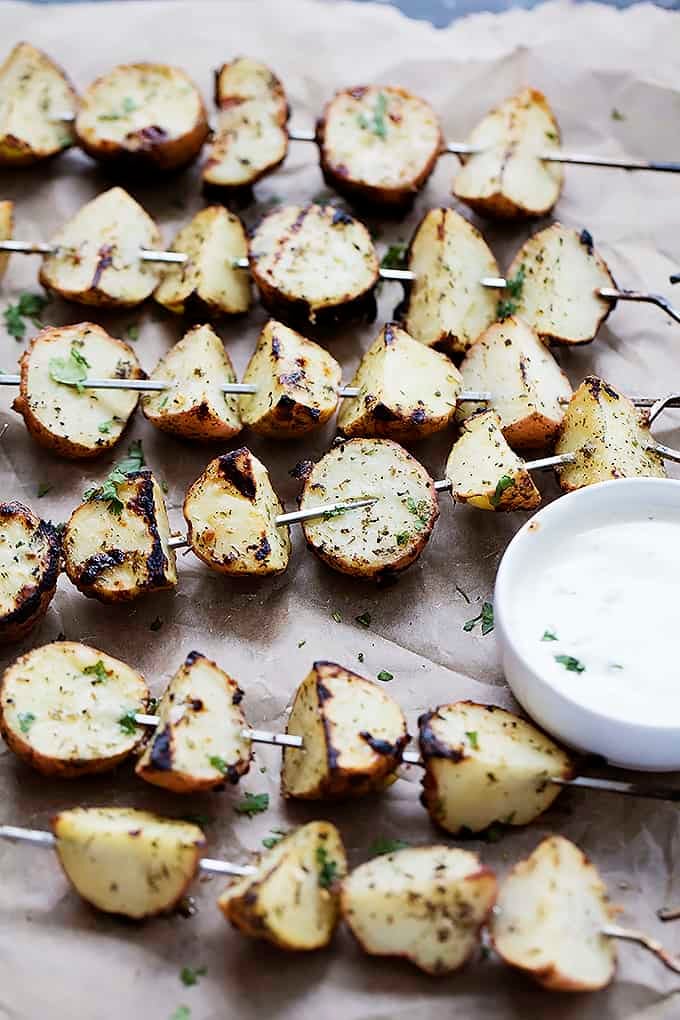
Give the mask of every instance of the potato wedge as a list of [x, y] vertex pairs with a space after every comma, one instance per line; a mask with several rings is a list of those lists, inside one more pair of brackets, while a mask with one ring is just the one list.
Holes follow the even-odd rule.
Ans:
[[266, 65], [247, 57], [241, 57], [220, 66], [215, 77], [215, 102], [219, 109], [216, 128], [202, 172], [204, 185], [227, 192], [236, 191], [252, 186], [255, 182], [278, 167], [286, 157], [288, 146], [288, 104], [282, 83]]
[[236, 681], [200, 652], [191, 652], [172, 678], [159, 703], [157, 713], [160, 720], [136, 766], [136, 774], [146, 781], [177, 793], [199, 792], [221, 786], [227, 780], [234, 785], [249, 770], [252, 744], [241, 735], [247, 724], [240, 705], [244, 695]]
[[339, 91], [326, 106], [316, 131], [322, 171], [326, 182], [337, 191], [352, 200], [384, 206], [397, 210], [408, 208], [433, 171], [442, 147], [442, 137], [438, 118], [427, 102], [405, 89], [391, 86], [360, 86]]
[[196, 158], [209, 134], [207, 114], [200, 92], [191, 79], [181, 69], [158, 63], [139, 63], [119, 66], [94, 81], [84, 92], [75, 124], [79, 145], [95, 160], [118, 164], [129, 170], [151, 169], [165, 171], [185, 166]]
[[297, 690], [285, 732], [303, 737], [304, 749], [284, 748], [281, 781], [282, 795], [287, 798], [314, 799], [360, 796], [383, 788], [386, 780], [400, 764], [403, 750], [409, 739], [404, 715], [399, 705], [374, 683], [334, 663], [315, 662], [310, 672]]
[[322, 426], [333, 416], [338, 403], [338, 392], [341, 382], [341, 368], [337, 361], [322, 347], [281, 323], [272, 319], [262, 328], [257, 345], [244, 374], [243, 381], [258, 386], [257, 394], [241, 396], [239, 402], [243, 422], [261, 435], [282, 439], [302, 436]]
[[142, 410], [146, 418], [162, 431], [188, 439], [203, 440], [229, 439], [238, 434], [242, 429], [237, 395], [224, 393], [221, 386], [237, 381], [233, 366], [222, 342], [209, 325], [199, 325], [190, 330], [159, 362], [149, 378], [171, 382], [171, 387], [162, 392], [145, 394], [142, 400]]
[[0, 643], [20, 640], [31, 631], [44, 616], [54, 595], [61, 567], [61, 537], [59, 531], [49, 522], [43, 520], [29, 508], [18, 501], [0, 503]]
[[183, 513], [188, 525], [188, 539], [195, 554], [213, 570], [230, 575], [264, 576], [281, 573], [287, 568], [291, 547], [288, 528], [276, 526], [276, 517], [283, 512], [283, 507], [271, 484], [266, 468], [247, 448], [243, 447], [213, 460], [189, 489], [184, 500]]
[[560, 146], [560, 132], [556, 119], [543, 93], [527, 87], [491, 110], [473, 130], [466, 140], [468, 144], [482, 150], [478, 154], [460, 157], [463, 166], [453, 181], [453, 194], [480, 214], [504, 219], [521, 218], [546, 215], [559, 199], [563, 183], [563, 170], [559, 164], [546, 162], [538, 158], [538, 154]]
[[274, 315], [286, 321], [317, 324], [332, 324], [341, 319], [365, 316], [371, 318], [375, 313], [374, 287], [378, 279], [378, 260], [369, 232], [364, 225], [343, 211], [330, 206], [309, 205], [304, 207], [287, 205], [279, 207], [264, 217], [254, 231], [250, 245], [252, 274], [264, 304]]
[[178, 585], [174, 550], [169, 547], [170, 529], [162, 489], [148, 469], [130, 473], [116, 485], [117, 498], [113, 502], [102, 489], [88, 490], [86, 501], [75, 509], [66, 525], [63, 538], [65, 570], [72, 583], [85, 595], [106, 603], [130, 601], [150, 592], [170, 589]]
[[422, 802], [437, 825], [454, 835], [464, 831], [479, 832], [498, 822], [514, 826], [526, 825], [545, 811], [559, 795], [561, 787], [549, 781], [551, 777], [570, 779], [574, 774], [573, 762], [561, 748], [526, 720], [496, 706], [459, 701], [423, 714], [419, 720], [419, 740], [424, 769]]
[[594, 991], [607, 986], [614, 976], [617, 957], [615, 940], [603, 934], [602, 929], [611, 922], [614, 912], [609, 903], [606, 888], [594, 865], [577, 846], [562, 836], [550, 836], [542, 841], [529, 857], [517, 863], [500, 887], [496, 913], [491, 917], [490, 930], [494, 947], [506, 963], [525, 972], [546, 989], [561, 991]]
[[75, 114], [78, 106], [78, 95], [63, 70], [44, 53], [25, 41], [16, 45], [0, 67], [0, 166], [18, 167], [28, 165], [55, 155], [74, 144], [75, 135], [72, 124], [58, 118], [59, 114]]
[[422, 846], [375, 857], [353, 870], [341, 885], [341, 915], [363, 950], [370, 955], [403, 957], [430, 975], [438, 976], [450, 973], [462, 967], [480, 944], [480, 930], [487, 920], [496, 899], [497, 885], [494, 873], [482, 865], [477, 855], [465, 850], [443, 846]]
[[[8, 200], [4, 200], [0, 202], [0, 241], [9, 240], [13, 239], [14, 215], [14, 203]], [[9, 261], [9, 254], [0, 254], [0, 282], [7, 271]]]
[[438, 208], [427, 211], [411, 240], [408, 257], [408, 268], [416, 274], [416, 281], [408, 286], [403, 316], [403, 326], [413, 338], [426, 345], [451, 353], [463, 353], [496, 318], [497, 291], [481, 286], [480, 278], [499, 275], [498, 264], [479, 231], [453, 209]]
[[350, 384], [360, 390], [357, 398], [344, 398], [338, 418], [338, 428], [346, 436], [383, 437], [402, 442], [411, 442], [445, 429], [455, 415], [457, 397], [462, 385], [462, 376], [446, 356], [418, 342], [396, 324], [388, 323], [363, 357]]
[[82, 388], [77, 381], [85, 378], [138, 379], [145, 377], [135, 353], [127, 343], [112, 337], [100, 326], [88, 321], [69, 326], [44, 328], [34, 337], [20, 359], [20, 388], [12, 406], [22, 417], [31, 436], [43, 447], [69, 459], [89, 459], [97, 456], [114, 446], [120, 439], [137, 406], [138, 394], [133, 391]]
[[58, 641], [32, 650], [11, 664], [0, 679], [0, 732], [10, 749], [43, 775], [70, 778], [111, 770], [131, 754], [141, 742], [143, 730], [135, 728], [131, 715], [147, 712], [149, 693], [142, 675], [121, 661], [86, 645], [69, 641]]
[[160, 271], [156, 263], [142, 261], [139, 256], [140, 249], [158, 249], [162, 242], [157, 225], [138, 203], [123, 189], [116, 187], [102, 193], [82, 207], [51, 239], [57, 250], [43, 260], [39, 278], [41, 285], [66, 299], [81, 304], [108, 307], [134, 307], [150, 296], [158, 282]]
[[165, 819], [149, 812], [123, 807], [81, 808], [60, 811], [52, 820], [52, 829], [56, 839], [56, 851], [65, 874], [81, 897], [100, 910], [139, 920], [171, 911], [182, 898], [198, 870], [201, 851], [205, 844], [204, 834], [198, 826], [182, 821]]
[[333, 824], [323, 821], [313, 821], [300, 827], [259, 857], [256, 874], [232, 882], [219, 899], [218, 905], [230, 922], [245, 935], [266, 940], [283, 949], [295, 951], [308, 951], [322, 948], [329, 944], [337, 923], [338, 911], [337, 885], [347, 872], [346, 855], [340, 834]]
[[155, 300], [169, 311], [178, 314], [193, 311], [217, 315], [238, 315], [248, 311], [251, 301], [251, 292], [248, 272], [233, 266], [234, 260], [247, 256], [248, 244], [245, 229], [238, 217], [221, 206], [212, 206], [200, 210], [187, 226], [181, 229], [173, 241], [171, 250], [186, 253], [190, 259], [185, 263], [171, 266], [163, 271], [162, 279], [154, 293]]
[[649, 448], [652, 438], [644, 412], [639, 411], [629, 399], [598, 377], [588, 376], [574, 393], [566, 410], [555, 450], [556, 454], [576, 453], [575, 461], [556, 470], [562, 490], [570, 491], [595, 483], [623, 477], [666, 477], [666, 472], [663, 459]]

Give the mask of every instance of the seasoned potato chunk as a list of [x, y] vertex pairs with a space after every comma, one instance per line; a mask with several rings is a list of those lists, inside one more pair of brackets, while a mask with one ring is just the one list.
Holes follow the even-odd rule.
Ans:
[[[13, 236], [13, 221], [14, 203], [8, 200], [0, 201], [0, 241], [11, 240]], [[9, 254], [0, 254], [0, 282], [7, 271], [9, 260]]]
[[453, 209], [438, 208], [428, 211], [417, 228], [409, 247], [408, 268], [415, 273], [416, 279], [409, 285], [404, 314], [404, 327], [411, 336], [422, 343], [452, 353], [464, 352], [496, 318], [497, 290], [481, 286], [482, 277], [499, 276], [498, 264], [478, 230]]
[[202, 173], [204, 185], [229, 191], [248, 187], [281, 164], [287, 154], [288, 136], [286, 125], [288, 117], [288, 106], [283, 86], [277, 77], [266, 65], [247, 57], [241, 57], [223, 65], [216, 73], [215, 88], [215, 101], [219, 109], [216, 129]]
[[206, 440], [229, 439], [238, 434], [242, 427], [239, 415], [238, 395], [223, 392], [222, 386], [237, 381], [233, 366], [221, 340], [208, 325], [194, 327], [159, 361], [150, 378], [170, 382], [170, 387], [164, 391], [146, 394], [142, 400], [142, 410], [148, 420], [163, 431], [189, 439]]
[[219, 786], [227, 780], [234, 784], [248, 771], [251, 757], [250, 742], [242, 737], [247, 725], [241, 706], [243, 694], [236, 681], [200, 652], [191, 652], [171, 680], [158, 705], [159, 722], [136, 767], [136, 774], [150, 783], [180, 793], [198, 792]]
[[59, 532], [50, 522], [42, 520], [27, 507], [19, 502], [0, 503], [0, 643], [19, 640], [27, 634], [44, 616], [54, 595], [61, 566], [61, 538]]
[[81, 808], [62, 811], [53, 818], [52, 827], [56, 840], [56, 851], [66, 876], [82, 898], [102, 911], [140, 919], [171, 911], [183, 897], [198, 869], [201, 850], [205, 844], [204, 834], [198, 826], [182, 821], [162, 818], [149, 812], [125, 807]]
[[335, 929], [338, 913], [338, 899], [337, 886], [347, 872], [346, 855], [340, 834], [333, 824], [323, 821], [314, 821], [300, 827], [258, 858], [256, 875], [234, 880], [218, 900], [219, 907], [234, 926], [246, 935], [264, 939], [283, 949], [298, 951], [315, 950], [328, 945]]
[[548, 808], [559, 794], [561, 787], [549, 781], [551, 777], [569, 779], [574, 775], [573, 762], [562, 749], [529, 722], [496, 706], [463, 701], [437, 707], [419, 718], [420, 749], [424, 767], [422, 802], [437, 825], [455, 835], [464, 830], [480, 832], [496, 822], [517, 826], [528, 824]]
[[141, 261], [139, 249], [158, 249], [161, 244], [160, 233], [154, 221], [125, 190], [115, 187], [101, 194], [86, 204], [51, 238], [56, 251], [44, 259], [39, 276], [41, 284], [64, 298], [81, 304], [111, 307], [132, 307], [144, 301], [153, 291], [159, 279], [158, 264]]
[[341, 367], [330, 354], [317, 344], [279, 322], [272, 319], [262, 328], [255, 351], [246, 368], [243, 381], [258, 386], [257, 394], [240, 396], [240, 406], [243, 422], [256, 432], [272, 438], [291, 438], [304, 435], [326, 423], [334, 413], [338, 403], [338, 391], [341, 381]]
[[496, 899], [497, 883], [493, 872], [481, 864], [477, 855], [465, 850], [443, 846], [423, 846], [379, 856], [359, 866], [343, 881], [341, 889], [341, 914], [363, 950], [370, 955], [403, 957], [425, 972], [435, 976], [450, 973], [462, 967], [479, 945], [481, 928], [487, 920]]
[[481, 150], [478, 154], [460, 157], [463, 167], [455, 177], [453, 191], [455, 196], [483, 215], [502, 218], [533, 217], [547, 214], [558, 200], [563, 182], [563, 172], [560, 164], [542, 161], [537, 154], [559, 147], [560, 135], [558, 124], [545, 96], [537, 90], [526, 88], [490, 111], [474, 129], [466, 140], [468, 144]]
[[283, 507], [271, 484], [266, 467], [245, 447], [214, 459], [190, 488], [185, 498], [183, 510], [188, 526], [188, 539], [195, 554], [214, 570], [224, 574], [262, 576], [280, 573], [286, 569], [290, 557], [291, 545], [288, 528], [276, 526], [276, 517], [283, 512]]
[[92, 83], [83, 95], [75, 126], [80, 145], [93, 158], [100, 161], [119, 163], [130, 169], [152, 168], [156, 170], [168, 170], [183, 166], [195, 159], [209, 133], [206, 109], [199, 91], [191, 79], [180, 69], [157, 63], [140, 63], [118, 66]]
[[281, 786], [284, 797], [308, 799], [359, 796], [383, 788], [386, 780], [399, 765], [403, 750], [409, 739], [404, 715], [399, 705], [375, 684], [334, 663], [317, 662], [297, 690], [286, 732], [303, 737], [304, 749], [284, 747]]
[[329, 566], [343, 573], [369, 578], [377, 578], [403, 570], [416, 560], [425, 547], [439, 515], [438, 501], [433, 481], [419, 462], [407, 451], [391, 440], [357, 438], [338, 443], [312, 467], [304, 486], [300, 500], [301, 509], [332, 501], [375, 497], [377, 502], [367, 507], [308, 520], [302, 524], [308, 546]]
[[247, 256], [248, 247], [245, 229], [237, 216], [223, 207], [212, 206], [200, 210], [187, 226], [183, 227], [174, 240], [170, 250], [186, 253], [190, 257], [186, 263], [172, 265], [164, 271], [161, 281], [154, 293], [155, 300], [170, 311], [179, 314], [192, 310], [215, 314], [234, 315], [248, 312], [251, 300], [249, 276], [246, 271], [233, 267], [234, 260]]
[[338, 418], [338, 428], [346, 436], [384, 437], [404, 442], [414, 441], [446, 428], [455, 414], [456, 400], [462, 384], [461, 375], [446, 356], [419, 343], [397, 325], [388, 323], [361, 360], [350, 386], [359, 388], [358, 397], [344, 398]]
[[149, 693], [142, 675], [119, 660], [86, 645], [68, 641], [59, 641], [32, 650], [11, 664], [0, 679], [0, 732], [12, 751], [44, 775], [70, 778], [110, 770], [134, 751], [141, 739], [141, 734], [129, 723], [133, 715], [147, 711]]
[[78, 106], [77, 94], [63, 70], [44, 53], [28, 43], [22, 42], [16, 45], [0, 67], [0, 166], [24, 166], [52, 156], [75, 143], [73, 126], [59, 117], [63, 114], [75, 114]]
[[598, 377], [588, 376], [574, 393], [566, 410], [555, 450], [556, 454], [575, 453], [577, 459], [557, 470], [560, 485], [563, 490], [570, 491], [592, 484], [617, 478], [641, 476], [666, 477], [663, 459], [649, 448], [652, 438], [644, 413], [639, 411], [631, 401]]
[[564, 837], [550, 836], [542, 841], [529, 857], [516, 865], [500, 887], [497, 912], [492, 916], [490, 927], [494, 947], [506, 963], [527, 973], [545, 988], [561, 991], [595, 991], [608, 985], [614, 976], [617, 956], [615, 940], [603, 934], [603, 928], [611, 923], [614, 913], [609, 903], [606, 888], [595, 867], [580, 849]]

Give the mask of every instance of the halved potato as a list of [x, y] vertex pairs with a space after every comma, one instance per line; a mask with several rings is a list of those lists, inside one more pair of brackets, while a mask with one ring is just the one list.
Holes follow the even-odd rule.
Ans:
[[494, 947], [506, 963], [525, 972], [546, 989], [561, 991], [594, 991], [607, 986], [614, 976], [617, 957], [615, 940], [602, 933], [615, 913], [609, 903], [606, 888], [596, 868], [580, 849], [564, 837], [550, 836], [543, 840], [528, 858], [517, 863], [500, 887], [496, 911], [491, 918], [490, 929]]
[[80, 808], [60, 811], [52, 820], [52, 829], [56, 839], [56, 851], [66, 876], [82, 898], [104, 912], [142, 919], [171, 911], [182, 898], [198, 870], [201, 851], [205, 844], [204, 834], [198, 826], [184, 821], [165, 819], [149, 812], [126, 807]]
[[31, 436], [43, 447], [70, 459], [86, 459], [98, 456], [118, 442], [137, 406], [138, 392], [124, 390], [83, 388], [78, 381], [85, 378], [138, 379], [145, 377], [135, 353], [127, 343], [112, 337], [100, 326], [88, 321], [68, 326], [43, 328], [32, 340], [20, 359], [20, 388], [12, 406], [21, 415]]
[[278, 78], [266, 65], [247, 57], [241, 57], [222, 65], [216, 73], [215, 86], [215, 102], [219, 109], [216, 128], [202, 173], [203, 182], [206, 186], [232, 191], [248, 187], [280, 165], [286, 157], [288, 145], [288, 105], [284, 89]]
[[182, 794], [212, 789], [223, 784], [225, 779], [234, 785], [249, 770], [252, 744], [241, 735], [248, 725], [240, 705], [244, 695], [236, 681], [200, 652], [191, 652], [171, 680], [158, 705], [159, 722], [136, 767], [136, 774], [147, 782]]
[[209, 325], [199, 325], [190, 330], [158, 363], [151, 375], [150, 379], [167, 381], [172, 385], [164, 391], [146, 394], [142, 399], [142, 409], [145, 417], [154, 425], [163, 431], [189, 439], [207, 440], [230, 439], [242, 430], [237, 395], [225, 393], [222, 388], [226, 384], [236, 382], [236, 376], [230, 359], [222, 342]]
[[[14, 207], [14, 203], [8, 200], [4, 200], [0, 202], [0, 241], [11, 240], [13, 236], [14, 218], [13, 219]], [[9, 254], [0, 254], [0, 282], [7, 271], [9, 261]]]
[[57, 528], [49, 522], [43, 520], [28, 507], [16, 501], [0, 503], [0, 643], [19, 640], [31, 631], [44, 616], [54, 595], [61, 566], [61, 537]]
[[322, 172], [328, 185], [351, 199], [399, 209], [409, 205], [430, 176], [442, 148], [442, 137], [438, 118], [428, 103], [404, 88], [388, 86], [360, 86], [339, 91], [327, 105], [317, 127], [317, 134]]
[[598, 377], [588, 376], [574, 393], [564, 415], [560, 433], [555, 449], [556, 454], [572, 453], [576, 454], [574, 462], [557, 469], [560, 486], [565, 492], [600, 482], [622, 477], [666, 477], [663, 459], [649, 448], [653, 441], [644, 412], [639, 411], [631, 401]]
[[422, 801], [434, 822], [446, 831], [454, 835], [464, 831], [481, 832], [496, 822], [517, 826], [528, 824], [545, 811], [559, 795], [561, 786], [550, 782], [551, 777], [569, 779], [574, 776], [574, 766], [569, 756], [556, 744], [530, 723], [516, 715], [493, 705], [483, 705], [468, 701], [459, 701], [423, 714], [419, 720], [419, 740], [424, 769]]
[[420, 846], [378, 856], [354, 869], [341, 885], [341, 915], [363, 950], [370, 955], [403, 957], [425, 972], [434, 976], [450, 973], [462, 967], [480, 944], [480, 930], [487, 920], [496, 899], [497, 883], [493, 872], [481, 864], [477, 855], [465, 850], [443, 846]]
[[473, 130], [466, 140], [468, 144], [481, 150], [477, 155], [459, 157], [464, 165], [454, 179], [453, 194], [483, 216], [504, 218], [533, 217], [547, 214], [558, 200], [563, 182], [563, 172], [560, 164], [547, 162], [538, 158], [538, 154], [560, 146], [560, 132], [556, 119], [543, 93], [527, 87], [491, 110]]
[[137, 63], [118, 66], [92, 83], [83, 94], [81, 106], [76, 119], [75, 128], [79, 143], [90, 156], [98, 161], [119, 163], [130, 169], [150, 168], [168, 170], [183, 166], [195, 159], [209, 133], [206, 110], [200, 93], [193, 81], [181, 69], [158, 63]]
[[245, 229], [239, 218], [222, 206], [210, 206], [199, 211], [186, 227], [181, 229], [173, 241], [171, 250], [187, 254], [190, 258], [185, 263], [172, 265], [164, 271], [161, 281], [154, 293], [155, 300], [171, 312], [182, 314], [189, 310], [203, 311], [212, 314], [238, 315], [248, 311], [251, 301], [251, 292], [248, 272], [234, 267], [234, 260], [248, 256], [248, 244]]
[[89, 499], [75, 509], [65, 527], [63, 542], [66, 573], [74, 585], [84, 594], [104, 602], [130, 601], [150, 592], [169, 589], [178, 585], [174, 550], [169, 547], [170, 529], [162, 490], [149, 470], [139, 470], [129, 474], [115, 485], [116, 499], [111, 501], [106, 488], [93, 491]]
[[77, 113], [78, 95], [63, 70], [44, 53], [26, 42], [16, 44], [0, 68], [0, 166], [24, 166], [55, 155], [74, 143], [75, 136], [72, 124], [61, 116]]
[[149, 693], [142, 675], [121, 661], [86, 645], [69, 641], [58, 641], [32, 650], [11, 664], [0, 679], [0, 732], [10, 749], [21, 758], [44, 775], [71, 778], [110, 770], [131, 754], [141, 741], [142, 733], [129, 722], [133, 714], [147, 712]]
[[330, 206], [310, 205], [306, 206], [284, 205], [266, 215], [254, 231], [250, 244], [252, 273], [264, 304], [272, 313], [286, 320], [323, 324], [358, 315], [372, 316], [375, 312], [374, 288], [378, 278], [378, 260], [369, 232], [364, 225], [343, 211]]
[[286, 569], [290, 557], [291, 545], [288, 528], [276, 526], [276, 517], [283, 512], [283, 507], [271, 484], [266, 468], [247, 448], [243, 447], [213, 460], [189, 489], [184, 500], [183, 513], [188, 525], [188, 539], [195, 554], [212, 569], [224, 574], [262, 576], [280, 573]]
[[304, 435], [325, 424], [335, 412], [338, 402], [338, 391], [341, 381], [341, 368], [335, 358], [317, 344], [272, 318], [261, 331], [255, 351], [248, 364], [242, 381], [258, 386], [257, 394], [240, 396], [240, 408], [243, 422], [258, 433], [273, 438], [291, 438]]
[[266, 940], [281, 948], [296, 951], [307, 951], [322, 948], [329, 944], [337, 922], [338, 912], [338, 885], [347, 872], [346, 854], [340, 834], [333, 824], [323, 821], [312, 821], [297, 829], [259, 857], [256, 874], [233, 881], [219, 899], [217, 904], [231, 923], [245, 935]]
[[317, 661], [297, 691], [285, 732], [303, 737], [304, 749], [284, 747], [280, 789], [285, 797], [307, 799], [358, 796], [383, 788], [386, 780], [400, 764], [403, 750], [409, 739], [404, 715], [399, 705], [374, 683], [334, 663]]
[[100, 194], [84, 206], [51, 238], [56, 252], [44, 258], [39, 276], [41, 285], [66, 299], [82, 304], [109, 307], [134, 307], [150, 296], [158, 282], [160, 272], [157, 263], [141, 261], [139, 249], [158, 249], [162, 243], [157, 224], [124, 189], [116, 187]]
[[495, 319], [498, 294], [495, 289], [483, 287], [479, 281], [484, 277], [497, 277], [500, 272], [495, 258], [478, 230], [453, 209], [439, 208], [427, 212], [417, 228], [409, 247], [408, 268], [415, 273], [415, 281], [408, 285], [403, 320], [406, 331], [421, 343], [452, 353], [463, 353]]
[[403, 442], [414, 441], [446, 428], [455, 414], [457, 397], [462, 385], [462, 376], [446, 356], [423, 345], [394, 323], [387, 323], [363, 357], [350, 384], [360, 389], [357, 397], [344, 398], [338, 418], [338, 428], [346, 436], [384, 437]]

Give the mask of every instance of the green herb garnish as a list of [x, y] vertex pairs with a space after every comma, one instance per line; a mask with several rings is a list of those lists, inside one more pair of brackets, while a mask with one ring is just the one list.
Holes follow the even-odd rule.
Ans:
[[234, 809], [236, 813], [246, 815], [249, 817], [267, 810], [269, 806], [269, 795], [265, 793], [258, 794], [246, 793], [243, 800], [234, 805]]
[[548, 641], [557, 641], [558, 637], [554, 631], [546, 629], [543, 634], [541, 641], [545, 642]]
[[51, 489], [51, 485], [44, 482], [39, 483], [37, 492], [38, 498], [42, 498], [49, 493]]
[[90, 367], [89, 363], [80, 351], [79, 345], [72, 343], [70, 350], [69, 358], [53, 357], [49, 359], [49, 374], [52, 380], [59, 383], [75, 386], [78, 393], [83, 394], [84, 388], [82, 384], [87, 377], [87, 371]]
[[490, 498], [491, 506], [496, 507], [500, 504], [504, 492], [515, 485], [515, 481], [510, 475], [504, 475], [499, 479], [494, 492]]
[[271, 849], [279, 843], [287, 834], [286, 830], [276, 829], [271, 829], [272, 835], [262, 839], [262, 845], [267, 849]]
[[371, 621], [371, 615], [369, 612], [365, 612], [355, 617], [356, 622], [361, 626], [367, 629], [370, 627]]
[[32, 712], [27, 712], [25, 713], [19, 713], [18, 718], [21, 732], [25, 734], [29, 732], [30, 728], [37, 718]]
[[130, 709], [123, 714], [118, 720], [118, 724], [124, 733], [131, 735], [136, 734], [138, 725], [135, 719], [136, 711], [135, 709]]
[[324, 846], [317, 846], [316, 851], [316, 858], [319, 869], [318, 884], [323, 888], [329, 888], [333, 883], [337, 877], [337, 872], [338, 868], [337, 863], [328, 857], [328, 852]]
[[396, 541], [398, 546], [401, 547], [405, 546], [408, 542], [410, 538], [410, 532], [401, 532], [396, 535]]
[[388, 269], [403, 269], [406, 265], [406, 258], [407, 248], [406, 244], [396, 243], [390, 245], [381, 260], [380, 264], [381, 268]]
[[332, 614], [332, 619], [337, 623], [341, 623], [342, 621], [342, 616], [340, 612], [335, 610]]
[[130, 445], [127, 456], [115, 466], [100, 486], [92, 486], [85, 490], [82, 497], [86, 501], [102, 500], [108, 503], [108, 510], [116, 516], [120, 516], [124, 506], [118, 495], [118, 486], [125, 482], [128, 475], [141, 469], [145, 463], [141, 441], [137, 440]]
[[580, 674], [585, 671], [585, 667], [576, 657], [569, 655], [557, 655], [554, 657], [556, 662], [564, 666], [567, 671], [575, 672]]
[[98, 431], [103, 434], [108, 434], [111, 428], [114, 423], [114, 419], [110, 419], [100, 423], [98, 427]]
[[478, 735], [477, 731], [465, 731], [465, 735], [467, 738], [471, 748], [474, 750], [479, 750]]
[[184, 1005], [180, 1005], [175, 1011], [170, 1018], [170, 1020], [190, 1020], [191, 1016], [191, 1011], [189, 1007]]
[[464, 623], [463, 630], [470, 633], [475, 627], [477, 623], [481, 622], [481, 632], [484, 637], [494, 629], [494, 614], [493, 605], [489, 602], [484, 602], [480, 614]]
[[29, 319], [36, 327], [41, 327], [43, 324], [40, 318], [42, 312], [50, 299], [40, 294], [25, 292], [20, 295], [18, 302], [14, 305], [10, 304], [4, 311], [4, 320], [8, 333], [20, 342], [24, 337], [26, 328], [25, 319]]
[[127, 326], [126, 333], [127, 338], [131, 341], [138, 341], [140, 333], [140, 329], [139, 325], [135, 323], [132, 323]]
[[196, 968], [184, 966], [180, 973], [180, 979], [184, 985], [189, 987], [197, 984], [199, 977], [207, 974], [207, 968], [203, 966]]
[[626, 119], [625, 115], [620, 112], [616, 107], [611, 110], [611, 119], [615, 121], [623, 121]]
[[514, 314], [517, 310], [518, 304], [521, 297], [525, 280], [525, 269], [522, 263], [514, 277], [510, 278], [506, 281], [505, 297], [499, 300], [497, 306], [497, 319], [503, 319]]
[[92, 675], [97, 678], [91, 683], [96, 684], [106, 682], [109, 677], [109, 673], [106, 669], [102, 660], [100, 658], [94, 665], [88, 666], [83, 669], [83, 673], [86, 675]]
[[412, 497], [408, 497], [406, 501], [406, 507], [417, 519], [422, 528], [426, 527], [430, 521], [430, 503], [425, 499], [417, 501]]
[[394, 679], [394, 675], [387, 670], [381, 670], [377, 675], [377, 679], [383, 682], [388, 682]]
[[369, 854], [372, 856], [379, 856], [389, 854], [409, 847], [411, 845], [407, 842], [399, 839], [391, 839], [380, 837], [373, 842], [369, 848]]

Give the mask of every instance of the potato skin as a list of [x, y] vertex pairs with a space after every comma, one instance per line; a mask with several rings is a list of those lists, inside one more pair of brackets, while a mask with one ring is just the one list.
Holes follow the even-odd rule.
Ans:
[[6, 519], [18, 516], [24, 520], [28, 528], [33, 528], [42, 536], [45, 547], [44, 561], [41, 565], [40, 579], [37, 584], [21, 592], [18, 599], [19, 603], [12, 612], [0, 617], [0, 643], [15, 642], [26, 636], [43, 618], [55, 593], [58, 579], [62, 566], [61, 534], [50, 522], [42, 520], [27, 507], [16, 500], [8, 503], [0, 503], [0, 534]]

